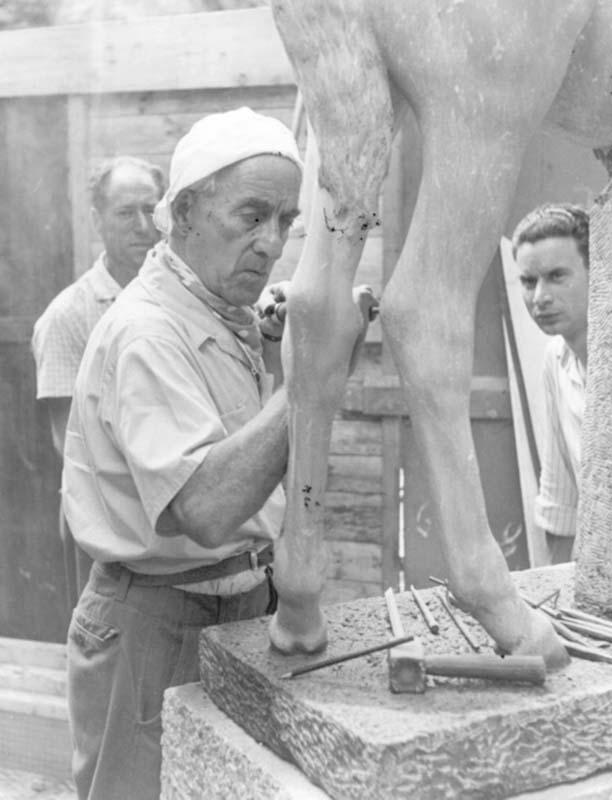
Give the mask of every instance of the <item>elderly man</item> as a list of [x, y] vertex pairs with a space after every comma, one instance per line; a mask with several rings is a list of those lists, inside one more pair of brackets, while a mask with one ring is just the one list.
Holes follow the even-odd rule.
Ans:
[[78, 377], [67, 432], [63, 479], [63, 505], [77, 541], [95, 560], [90, 580], [75, 609], [68, 636], [68, 698], [74, 745], [73, 767], [79, 797], [101, 800], [155, 798], [159, 795], [161, 708], [166, 687], [198, 679], [197, 637], [202, 626], [271, 613], [275, 602], [269, 567], [284, 512], [283, 476], [287, 459], [286, 393], [278, 375], [281, 324], [273, 314], [261, 321], [253, 310], [297, 215], [302, 165], [292, 133], [277, 120], [243, 109], [204, 118], [178, 144], [172, 159], [169, 188], [156, 210], [155, 221], [168, 238], [150, 251], [139, 274], [102, 319], [90, 338]]
[[147, 252], [159, 239], [159, 234], [152, 222], [152, 213], [164, 190], [163, 176], [159, 167], [137, 158], [121, 156], [103, 162], [93, 173], [90, 181], [91, 213], [93, 225], [105, 248], [92, 267], [55, 297], [35, 324], [32, 343], [37, 369], [37, 398], [43, 400], [49, 411], [53, 440], [57, 452], [62, 457], [66, 425], [75, 379], [91, 330], [122, 289], [137, 273]]
[[[75, 381], [88, 338], [94, 326], [122, 289], [137, 273], [147, 252], [159, 239], [159, 234], [152, 222], [152, 213], [164, 190], [163, 173], [156, 165], [134, 157], [121, 156], [103, 161], [92, 175], [90, 182], [91, 214], [93, 225], [105, 248], [92, 267], [54, 298], [34, 326], [32, 346], [37, 372], [37, 397], [48, 409], [54, 446], [61, 458], [63, 454], [66, 425]], [[75, 605], [78, 593], [84, 587], [91, 562], [80, 550], [75, 553], [73, 539], [61, 520], [60, 527], [64, 548], [68, 599], [70, 610]]]
[[584, 404], [587, 357], [587, 330], [589, 243], [589, 216], [581, 207], [569, 204], [547, 204], [534, 210], [519, 223], [513, 235], [512, 245], [519, 272], [526, 307], [537, 325], [552, 338], [547, 348], [543, 375], [547, 415], [539, 492], [536, 502], [535, 520], [545, 530], [552, 564], [570, 560], [575, 536], [581, 449], [581, 432]]

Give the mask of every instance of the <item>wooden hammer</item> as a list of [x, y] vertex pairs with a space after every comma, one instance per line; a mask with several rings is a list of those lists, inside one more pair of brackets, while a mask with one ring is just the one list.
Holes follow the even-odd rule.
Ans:
[[[477, 678], [501, 681], [525, 682], [540, 685], [544, 683], [546, 676], [546, 669], [543, 656], [504, 656], [473, 654], [425, 655], [421, 641], [417, 638], [412, 642], [398, 646], [388, 651], [389, 685], [393, 693], [423, 693], [426, 688], [426, 674], [450, 677]], [[392, 588], [385, 591], [385, 598], [394, 637], [405, 636]]]

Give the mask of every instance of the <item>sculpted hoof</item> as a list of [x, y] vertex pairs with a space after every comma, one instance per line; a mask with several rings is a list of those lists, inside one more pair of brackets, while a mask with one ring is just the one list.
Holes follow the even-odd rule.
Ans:
[[272, 618], [269, 625], [269, 636], [271, 644], [274, 648], [287, 655], [294, 653], [313, 653], [323, 650], [327, 644], [327, 626], [324, 618], [318, 609], [315, 616], [301, 613], [299, 608], [288, 609], [279, 602], [279, 608]]
[[568, 653], [553, 629], [550, 619], [543, 612], [528, 608], [528, 617], [529, 627], [528, 632], [517, 647], [513, 649], [512, 654], [531, 655], [543, 655], [548, 671], [556, 671], [566, 666], [570, 660]]

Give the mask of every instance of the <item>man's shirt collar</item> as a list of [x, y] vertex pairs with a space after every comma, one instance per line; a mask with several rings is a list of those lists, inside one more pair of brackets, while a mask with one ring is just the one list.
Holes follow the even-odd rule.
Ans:
[[88, 277], [95, 299], [100, 302], [114, 301], [121, 291], [121, 287], [109, 272], [106, 266], [106, 259], [105, 252], [102, 252], [88, 272]]
[[150, 250], [138, 276], [143, 287], [163, 306], [180, 318], [194, 343], [198, 348], [209, 338], [215, 339], [222, 349], [227, 350], [233, 355], [244, 358], [233, 333], [225, 327], [199, 299], [184, 287], [177, 276], [164, 262], [164, 250], [168, 245], [162, 242]]
[[569, 346], [565, 340], [561, 338], [561, 342], [559, 348], [559, 361], [561, 368], [565, 371], [572, 382], [584, 387], [586, 376], [586, 372], [584, 366], [580, 360]]

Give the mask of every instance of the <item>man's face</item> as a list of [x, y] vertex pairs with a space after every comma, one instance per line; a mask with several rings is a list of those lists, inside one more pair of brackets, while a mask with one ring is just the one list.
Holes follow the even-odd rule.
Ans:
[[120, 276], [126, 281], [135, 276], [143, 262], [147, 252], [159, 239], [160, 235], [152, 221], [153, 210], [160, 197], [159, 189], [152, 176], [148, 171], [135, 165], [125, 164], [114, 169], [107, 183], [105, 195], [106, 201], [101, 212], [93, 211], [94, 223], [105, 247], [109, 269], [116, 277]]
[[185, 241], [185, 259], [209, 290], [235, 306], [254, 304], [268, 280], [272, 267], [281, 254], [292, 223], [298, 213], [298, 200], [301, 177], [299, 168], [287, 158], [274, 155], [261, 155], [247, 159], [228, 168], [217, 176], [215, 192], [212, 196], [195, 193], [194, 202], [188, 213], [189, 228]]
[[559, 334], [570, 342], [585, 334], [587, 326], [588, 271], [573, 237], [551, 237], [532, 243], [523, 243], [518, 248], [516, 258], [525, 303], [530, 314], [542, 330], [549, 335]]

